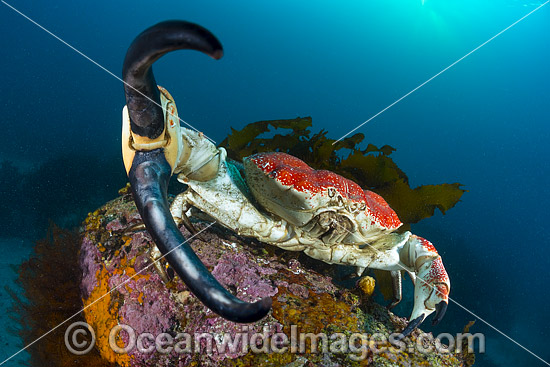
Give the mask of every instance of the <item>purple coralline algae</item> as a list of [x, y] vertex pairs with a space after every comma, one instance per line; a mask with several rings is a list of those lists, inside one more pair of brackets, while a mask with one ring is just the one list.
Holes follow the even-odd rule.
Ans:
[[[320, 274], [299, 260], [299, 253], [286, 252], [253, 240], [240, 238], [228, 230], [217, 226], [210, 227], [189, 244], [220, 283], [241, 300], [254, 301], [264, 297], [273, 297], [273, 310], [263, 320], [247, 325], [230, 322], [216, 315], [199, 302], [163, 259], [143, 226], [129, 194], [124, 194], [93, 213], [87, 218], [80, 252], [81, 296], [86, 309], [85, 318], [96, 332], [96, 347], [105, 360], [120, 366], [357, 366], [361, 365], [382, 366], [463, 366], [462, 354], [432, 352], [425, 354], [415, 351], [394, 349], [388, 342], [383, 352], [376, 352], [363, 343], [363, 349], [343, 350], [332, 347], [334, 336], [348, 338], [360, 334], [356, 341], [367, 340], [373, 332], [391, 333], [402, 329], [406, 322], [360, 294], [360, 290], [339, 288], [333, 284], [330, 277]], [[310, 342], [311, 336], [322, 334], [330, 338], [317, 345]], [[109, 335], [114, 328], [125, 329], [113, 335], [117, 352], [109, 345]], [[132, 344], [131, 328], [136, 337], [143, 336], [132, 349], [124, 349]], [[304, 334], [310, 335], [304, 344], [292, 338]], [[182, 227], [182, 234], [187, 238], [192, 236]], [[194, 226], [205, 228], [205, 224], [199, 221]], [[408, 339], [415, 341], [418, 331]]]

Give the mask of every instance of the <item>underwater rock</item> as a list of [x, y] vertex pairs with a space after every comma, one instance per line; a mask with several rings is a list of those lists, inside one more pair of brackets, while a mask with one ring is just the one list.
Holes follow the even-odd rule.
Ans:
[[[80, 292], [85, 309], [84, 317], [96, 332], [96, 348], [105, 362], [122, 366], [363, 366], [463, 366], [462, 355], [431, 351], [424, 354], [414, 348], [399, 349], [373, 337], [375, 333], [388, 334], [402, 330], [406, 322], [365, 296], [357, 289], [350, 290], [336, 287], [329, 277], [301, 264], [295, 255], [250, 239], [243, 239], [223, 228], [203, 222], [194, 222], [198, 230], [205, 229], [189, 242], [198, 256], [221, 284], [242, 300], [251, 301], [268, 296], [273, 298], [273, 309], [266, 318], [251, 324], [237, 324], [217, 316], [198, 301], [160, 256], [148, 233], [139, 227], [140, 219], [130, 194], [122, 191], [122, 196], [108, 203], [87, 217], [82, 238], [79, 263], [81, 273]], [[123, 353], [115, 352], [109, 344], [111, 329], [127, 324], [137, 335], [149, 335], [139, 350], [137, 346]], [[123, 348], [131, 343], [131, 335], [123, 331], [115, 335], [116, 346]], [[172, 348], [154, 348], [153, 339], [164, 332], [163, 338]], [[404, 341], [414, 344], [420, 331], [416, 331]], [[181, 231], [187, 239], [192, 235], [182, 227]]]

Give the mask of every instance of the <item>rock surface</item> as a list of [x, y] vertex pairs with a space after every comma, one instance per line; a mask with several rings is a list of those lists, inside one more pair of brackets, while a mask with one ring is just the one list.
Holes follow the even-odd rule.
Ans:
[[[105, 361], [122, 366], [303, 366], [464, 366], [461, 354], [434, 352], [434, 342], [426, 339], [429, 352], [423, 353], [416, 348], [419, 330], [405, 340], [407, 347], [395, 347], [379, 338], [403, 329], [407, 320], [397, 317], [356, 290], [337, 288], [330, 278], [302, 265], [296, 258], [296, 253], [288, 253], [249, 239], [243, 239], [216, 225], [210, 227], [189, 242], [206, 266], [224, 287], [243, 300], [252, 301], [268, 296], [273, 298], [273, 309], [267, 317], [256, 323], [245, 325], [227, 321], [208, 310], [194, 297], [161, 257], [147, 231], [138, 227], [141, 222], [131, 196], [125, 193], [120, 197], [108, 203], [87, 217], [80, 253], [81, 291], [86, 321], [95, 329], [96, 347]], [[109, 334], [116, 325], [128, 325], [138, 335], [148, 333], [143, 342], [125, 353], [116, 353], [109, 344]], [[112, 340], [122, 349], [132, 341], [131, 335], [122, 331]], [[165, 345], [155, 350], [152, 340], [163, 332]], [[312, 340], [325, 338], [318, 333], [324, 333], [328, 339], [315, 345]], [[208, 227], [207, 222], [195, 222], [199, 230]], [[192, 236], [182, 227], [182, 232], [187, 239]]]

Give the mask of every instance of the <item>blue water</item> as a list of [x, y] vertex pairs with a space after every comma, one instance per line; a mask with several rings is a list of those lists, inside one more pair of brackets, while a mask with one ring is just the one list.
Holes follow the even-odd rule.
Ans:
[[[194, 52], [174, 53], [155, 64], [156, 80], [175, 96], [181, 117], [219, 143], [234, 128], [259, 120], [312, 116], [315, 130], [325, 128], [333, 138], [344, 134], [537, 7], [543, 1], [481, 0], [310, 1], [166, 2], [127, 1], [105, 2], [35, 1], [10, 0], [10, 4], [118, 76], [130, 40], [147, 27], [165, 19], [184, 19], [199, 23], [218, 36], [225, 48], [224, 58], [218, 62]], [[546, 226], [549, 221], [550, 151], [550, 3], [360, 129], [369, 143], [395, 146], [394, 160], [409, 175], [412, 186], [460, 181], [468, 191], [459, 204], [444, 216], [439, 214], [412, 227], [414, 232], [431, 240], [442, 254], [453, 284], [451, 298], [546, 361], [550, 361], [548, 312], [550, 252]], [[113, 196], [125, 181], [120, 155], [120, 121], [124, 97], [121, 82], [1, 3], [0, 107], [3, 131], [0, 147], [0, 161], [11, 161], [21, 174], [32, 175], [36, 186], [21, 188], [16, 180], [0, 177], [2, 252], [9, 249], [11, 238], [44, 236], [49, 219], [71, 224]], [[456, 333], [470, 320], [478, 320], [472, 330], [486, 334], [486, 355], [478, 355], [479, 366], [542, 366], [546, 365], [452, 301], [446, 319], [432, 331]], [[397, 312], [407, 316], [410, 310], [402, 306]], [[13, 282], [11, 275], [1, 275], [5, 283]], [[50, 162], [49, 168], [39, 171], [40, 165]]]

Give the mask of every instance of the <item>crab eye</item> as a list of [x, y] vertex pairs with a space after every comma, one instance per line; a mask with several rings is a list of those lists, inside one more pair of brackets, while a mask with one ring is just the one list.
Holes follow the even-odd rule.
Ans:
[[334, 188], [330, 187], [327, 190], [328, 196], [331, 198], [335, 196], [336, 192], [336, 190]]

